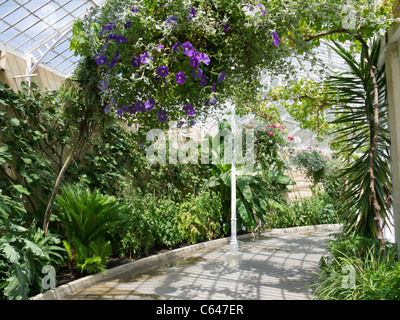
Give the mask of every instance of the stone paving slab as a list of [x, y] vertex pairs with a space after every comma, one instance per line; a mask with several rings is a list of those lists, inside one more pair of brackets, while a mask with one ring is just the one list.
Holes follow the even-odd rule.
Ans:
[[330, 234], [338, 232], [338, 229], [329, 231], [312, 231], [305, 233], [293, 233], [271, 232], [263, 233], [259, 238], [239, 240], [239, 249], [243, 254], [243, 263], [238, 266], [230, 266], [225, 263], [224, 254], [229, 251], [229, 244], [223, 244], [217, 247], [201, 249], [191, 253], [190, 257], [159, 267], [139, 273], [135, 272], [127, 272], [118, 276], [67, 295], [60, 299], [69, 300], [206, 300], [303, 300], [312, 299], [312, 290], [309, 286], [313, 284], [317, 276], [319, 259], [326, 254], [325, 244]]

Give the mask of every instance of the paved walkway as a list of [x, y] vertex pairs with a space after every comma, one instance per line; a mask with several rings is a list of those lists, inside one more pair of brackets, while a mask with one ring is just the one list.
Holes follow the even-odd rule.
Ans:
[[266, 233], [258, 239], [239, 240], [239, 247], [243, 255], [243, 263], [239, 266], [229, 266], [224, 263], [224, 255], [229, 249], [229, 245], [224, 245], [211, 249], [203, 249], [192, 253], [190, 257], [179, 261], [173, 264], [147, 271], [140, 274], [124, 274], [118, 277], [81, 290], [64, 297], [69, 300], [107, 300], [111, 299], [126, 300], [154, 299], [161, 300], [167, 299], [194, 300], [200, 299], [209, 300], [219, 299], [224, 300], [289, 300], [297, 300], [312, 299], [312, 288], [308, 288], [315, 282], [319, 259], [326, 253], [325, 242], [333, 231], [299, 234], [281, 234], [272, 232]]

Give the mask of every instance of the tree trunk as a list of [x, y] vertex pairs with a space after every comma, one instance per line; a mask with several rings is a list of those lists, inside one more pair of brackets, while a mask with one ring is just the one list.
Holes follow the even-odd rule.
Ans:
[[365, 56], [369, 66], [370, 74], [373, 86], [374, 98], [374, 130], [373, 135], [368, 153], [369, 163], [369, 168], [368, 170], [370, 178], [370, 185], [372, 205], [374, 210], [375, 215], [374, 220], [376, 224], [377, 232], [377, 237], [380, 242], [380, 249], [384, 254], [385, 250], [385, 245], [384, 241], [382, 228], [380, 223], [381, 217], [380, 213], [381, 209], [377, 199], [375, 187], [374, 164], [374, 157], [378, 141], [379, 123], [379, 99], [378, 86], [374, 71], [374, 67], [370, 59], [368, 46], [363, 39], [359, 36], [355, 37], [362, 45], [365, 52]]
[[53, 189], [52, 194], [46, 209], [44, 217], [43, 225], [43, 229], [45, 236], [47, 233], [49, 224], [52, 210], [54, 203], [60, 187], [64, 174], [77, 149], [77, 144], [73, 146], [69, 155], [66, 159], [58, 175]]

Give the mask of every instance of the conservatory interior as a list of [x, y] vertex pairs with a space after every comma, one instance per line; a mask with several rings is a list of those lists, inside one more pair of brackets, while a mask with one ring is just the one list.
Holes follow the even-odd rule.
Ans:
[[[400, 60], [400, 0], [355, 0], [229, 1], [165, 0], [0, 0], [0, 300], [107, 300], [111, 299], [138, 300], [267, 300], [271, 299], [342, 300], [400, 300]], [[175, 311], [155, 308], [157, 315]], [[208, 308], [207, 313], [222, 313], [220, 309]]]

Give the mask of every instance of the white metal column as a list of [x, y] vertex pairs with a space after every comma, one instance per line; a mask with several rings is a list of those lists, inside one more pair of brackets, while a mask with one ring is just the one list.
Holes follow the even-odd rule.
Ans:
[[234, 140], [236, 128], [235, 117], [235, 109], [236, 105], [232, 103], [231, 114], [231, 142], [232, 148], [231, 159], [231, 232], [230, 247], [230, 251], [226, 253], [225, 258], [226, 263], [233, 265], [239, 265], [242, 261], [242, 254], [239, 250], [237, 238], [237, 228], [236, 205], [236, 169], [235, 138]]

